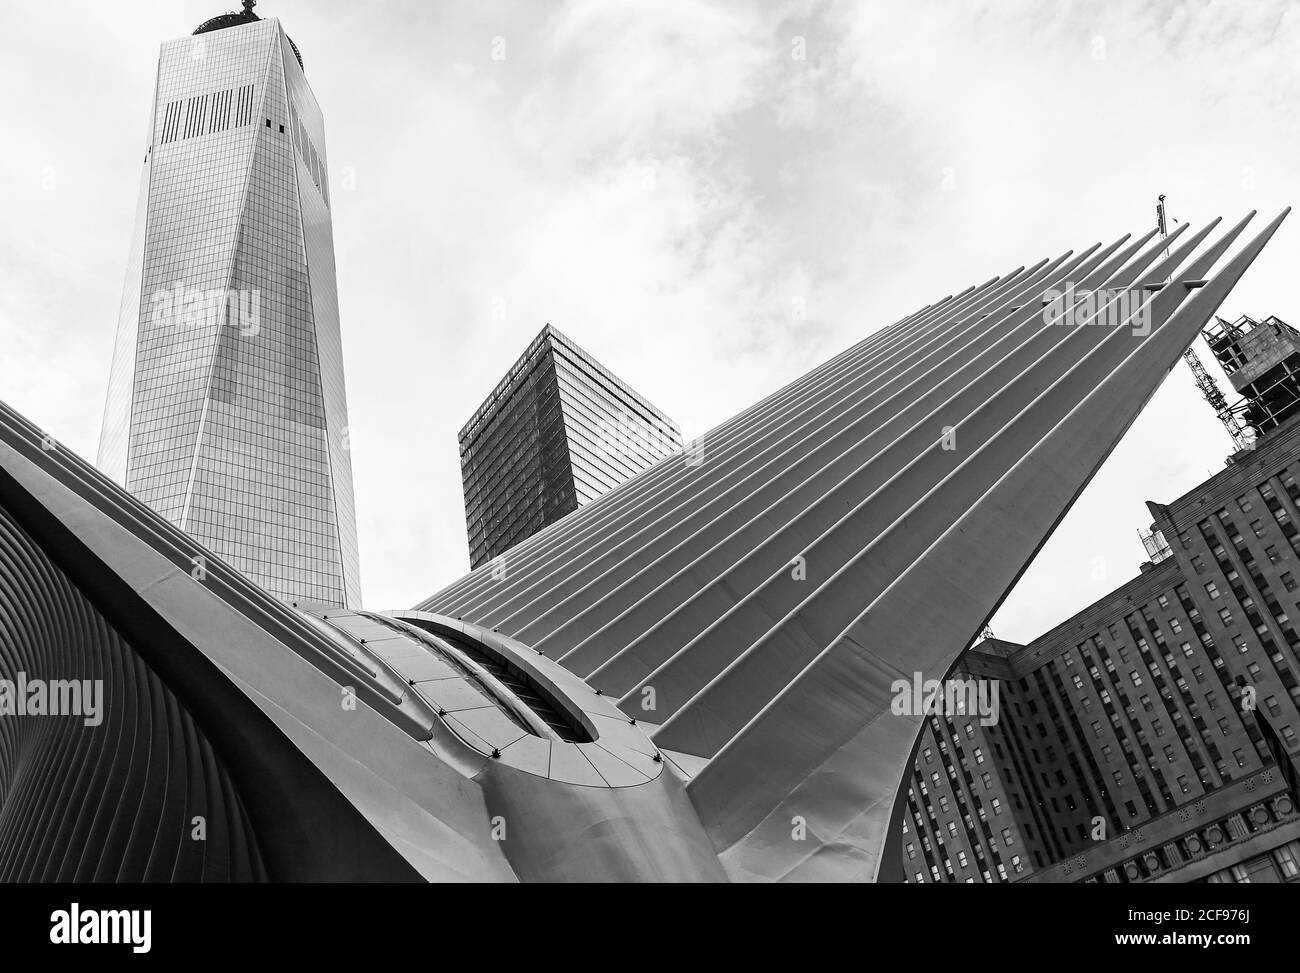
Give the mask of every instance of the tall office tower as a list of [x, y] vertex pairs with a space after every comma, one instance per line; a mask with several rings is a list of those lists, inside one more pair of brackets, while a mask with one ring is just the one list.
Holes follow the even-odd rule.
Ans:
[[266, 590], [285, 601], [355, 606], [359, 603], [358, 558], [323, 122], [296, 48], [276, 19], [258, 19], [247, 0], [243, 11], [208, 20], [189, 37], [162, 44], [99, 452], [100, 469]]
[[548, 323], [461, 431], [459, 441], [471, 565], [477, 567], [683, 447], [679, 426]]
[[[1237, 453], [1228, 467], [1168, 505], [1150, 504], [1154, 521], [1140, 575], [1026, 646], [988, 639], [966, 654], [958, 678], [998, 680], [1000, 719], [988, 726], [969, 714], [935, 713], [927, 720], [908, 790], [901, 845], [908, 881], [1257, 881], [1300, 881], [1300, 450], [1300, 414], [1291, 414], [1256, 441], [1255, 449]], [[1274, 356], [1275, 341], [1258, 342], [1264, 355]]]

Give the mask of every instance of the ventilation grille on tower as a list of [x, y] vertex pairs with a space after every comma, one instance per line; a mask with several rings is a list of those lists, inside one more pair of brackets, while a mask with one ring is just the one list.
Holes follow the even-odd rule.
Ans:
[[159, 139], [160, 145], [250, 124], [253, 119], [255, 85], [251, 83], [240, 87], [168, 102], [165, 107]]

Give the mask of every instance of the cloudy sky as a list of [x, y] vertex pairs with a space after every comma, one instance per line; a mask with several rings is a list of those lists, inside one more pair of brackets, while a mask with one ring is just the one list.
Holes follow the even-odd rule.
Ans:
[[[298, 45], [326, 122], [366, 606], [409, 607], [468, 568], [456, 431], [542, 325], [552, 322], [697, 435], [867, 334], [925, 304], [1024, 263], [1150, 228], [1159, 192], [1177, 221], [1272, 213], [1300, 199], [1300, 6], [1285, 0], [1091, 3], [821, 0], [456, 0], [379, 3], [262, 0], [258, 14], [279, 17]], [[0, 38], [0, 133], [0, 397], [85, 457], [95, 455], [159, 44], [188, 32], [234, 0], [15, 4]], [[1148, 499], [1170, 501], [1222, 466], [1231, 444], [1180, 364], [994, 619], [998, 637], [1027, 641], [1137, 573]], [[1294, 282], [1300, 229], [1286, 225], [1220, 313], [1300, 317]]]

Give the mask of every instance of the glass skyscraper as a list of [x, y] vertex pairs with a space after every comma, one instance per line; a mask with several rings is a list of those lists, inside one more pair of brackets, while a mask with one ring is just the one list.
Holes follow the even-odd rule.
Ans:
[[263, 588], [285, 601], [357, 606], [361, 597], [323, 118], [305, 78], [299, 52], [275, 18], [259, 19], [246, 1], [244, 12], [213, 18], [189, 36], [162, 45], [99, 451], [101, 469]]
[[471, 563], [475, 568], [683, 447], [679, 426], [556, 329], [547, 324], [459, 433], [459, 442]]

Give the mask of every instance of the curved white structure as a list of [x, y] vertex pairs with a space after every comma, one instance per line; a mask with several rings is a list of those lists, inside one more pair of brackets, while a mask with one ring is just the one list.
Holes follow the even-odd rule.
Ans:
[[[943, 678], [977, 634], [1164, 377], [1285, 217], [1284, 212], [1207, 280], [1250, 216], [1200, 250], [1218, 221], [1185, 239], [1185, 225], [1167, 243], [1146, 236], [1023, 268], [930, 306], [871, 337], [707, 434], [687, 448], [511, 550], [503, 563], [471, 573], [419, 606], [509, 635], [559, 661], [655, 730], [650, 735], [689, 779], [688, 791], [729, 874], [742, 879], [873, 879], [881, 876], [881, 852], [900, 781], [910, 763], [920, 718], [890, 714], [891, 685], [896, 679]], [[1051, 292], [1066, 293], [1070, 320], [1052, 322]]]
[[[666, 880], [887, 879], [890, 812], [912, 760], [920, 717], [891, 713], [892, 683], [946, 675], [1157, 386], [1281, 222], [1281, 215], [1209, 278], [1246, 221], [1205, 245], [1213, 225], [1181, 241], [1166, 259], [1150, 237], [1043, 262], [951, 297], [882, 331], [444, 591], [416, 611], [294, 610], [6, 407], [0, 406], [0, 681], [98, 681], [109, 707], [97, 722], [24, 711], [0, 719], [0, 880]], [[185, 839], [196, 816], [211, 823], [202, 849]]]

